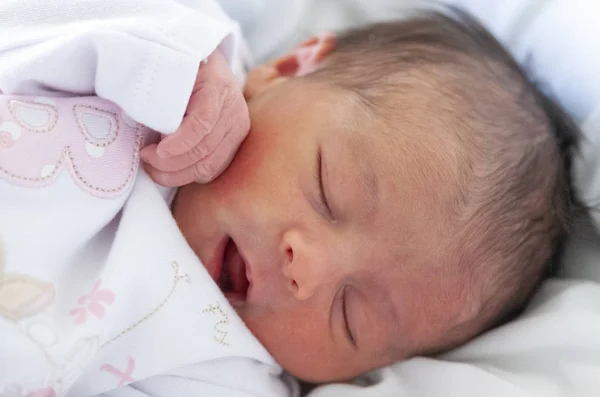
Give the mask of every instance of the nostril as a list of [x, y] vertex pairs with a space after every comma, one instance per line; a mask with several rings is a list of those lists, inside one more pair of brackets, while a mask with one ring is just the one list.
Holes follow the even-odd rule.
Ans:
[[293, 255], [294, 257], [293, 251], [291, 247], [289, 247], [286, 249], [286, 253], [288, 261], [288, 262], [292, 262], [293, 260]]
[[290, 285], [289, 283], [289, 288], [294, 294], [299, 288], [297, 282], [295, 280], [291, 280]]

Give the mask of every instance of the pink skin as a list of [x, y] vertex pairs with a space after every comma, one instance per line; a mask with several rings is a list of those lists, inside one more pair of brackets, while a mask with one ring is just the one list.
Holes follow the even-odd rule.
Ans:
[[[187, 185], [180, 189], [172, 212], [190, 245], [217, 281], [225, 267], [240, 284], [239, 275], [251, 283], [242, 295], [229, 295], [238, 313], [256, 336], [283, 367], [296, 376], [311, 381], [328, 381], [345, 379], [414, 354], [436, 344], [459, 319], [464, 302], [464, 288], [458, 272], [437, 259], [442, 257], [440, 220], [432, 215], [442, 194], [431, 195], [431, 187], [441, 183], [422, 166], [420, 154], [437, 151], [415, 128], [424, 115], [407, 112], [407, 122], [394, 125], [394, 139], [390, 139], [383, 122], [365, 113], [350, 93], [295, 78], [299, 62], [288, 56], [255, 69], [249, 76], [245, 94], [249, 102], [252, 128], [229, 168], [212, 183]], [[323, 202], [319, 187], [317, 159], [321, 152], [323, 186], [332, 214]], [[239, 255], [222, 257], [228, 237], [234, 241]], [[420, 169], [418, 181], [409, 176], [414, 169]]]
[[241, 90], [222, 53], [218, 49], [208, 57], [207, 62], [200, 65], [186, 112], [181, 125], [174, 134], [165, 138], [158, 144], [149, 145], [142, 150], [141, 155], [146, 163], [146, 169], [157, 183], [166, 186], [175, 187], [194, 182], [205, 183], [213, 180], [228, 166], [239, 146], [249, 131], [249, 120], [248, 109]]

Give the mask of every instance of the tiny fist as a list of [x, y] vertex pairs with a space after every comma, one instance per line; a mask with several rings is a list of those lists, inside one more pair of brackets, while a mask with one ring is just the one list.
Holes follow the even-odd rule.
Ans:
[[162, 141], [158, 146], [145, 152], [145, 161], [153, 167], [152, 176], [160, 185], [179, 186], [193, 182], [206, 183], [216, 178], [226, 169], [240, 145], [249, 132], [250, 122], [248, 108], [242, 92], [225, 58], [217, 49], [208, 59], [207, 63], [200, 66], [183, 121], [176, 132]]

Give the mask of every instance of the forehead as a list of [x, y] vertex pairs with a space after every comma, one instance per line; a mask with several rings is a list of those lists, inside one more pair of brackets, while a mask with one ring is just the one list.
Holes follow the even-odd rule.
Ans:
[[[322, 133], [323, 150], [330, 160], [327, 165], [331, 174], [335, 190], [344, 192], [345, 200], [357, 200], [356, 205], [371, 209], [363, 214], [375, 228], [369, 231], [415, 233], [424, 228], [430, 228], [441, 220], [456, 173], [449, 161], [446, 147], [437, 139], [430, 139], [418, 124], [400, 119], [390, 122], [359, 106], [347, 107], [348, 117], [335, 125], [328, 126]], [[371, 208], [373, 203], [377, 204], [376, 210]]]
[[341, 203], [358, 216], [355, 223], [363, 236], [369, 236], [376, 242], [379, 250], [391, 250], [408, 245], [418, 252], [427, 250], [448, 213], [447, 206], [457, 174], [455, 144], [437, 120], [431, 120], [421, 106], [414, 108], [413, 93], [403, 99], [397, 96], [391, 99], [396, 110], [394, 117], [387, 117], [365, 106], [353, 93], [326, 85], [300, 81], [275, 87], [266, 104], [265, 117], [279, 134], [283, 131], [295, 141], [299, 136], [311, 144], [301, 148], [321, 147], [328, 185], [335, 201]]

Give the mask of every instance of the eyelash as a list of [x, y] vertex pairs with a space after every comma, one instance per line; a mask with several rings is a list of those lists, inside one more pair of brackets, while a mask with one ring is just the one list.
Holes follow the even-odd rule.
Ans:
[[348, 287], [344, 286], [341, 294], [342, 314], [344, 322], [344, 326], [346, 331], [347, 336], [351, 343], [356, 349], [357, 346], [356, 341], [353, 335], [349, 325], [347, 311], [347, 291], [346, 293], [347, 288]]
[[316, 175], [319, 187], [319, 193], [320, 203], [323, 207], [325, 211], [325, 215], [331, 220], [334, 221], [335, 219], [332, 212], [327, 199], [325, 195], [325, 191], [323, 183], [322, 170], [322, 155], [320, 147], [317, 154], [317, 166], [316, 171], [317, 175]]

